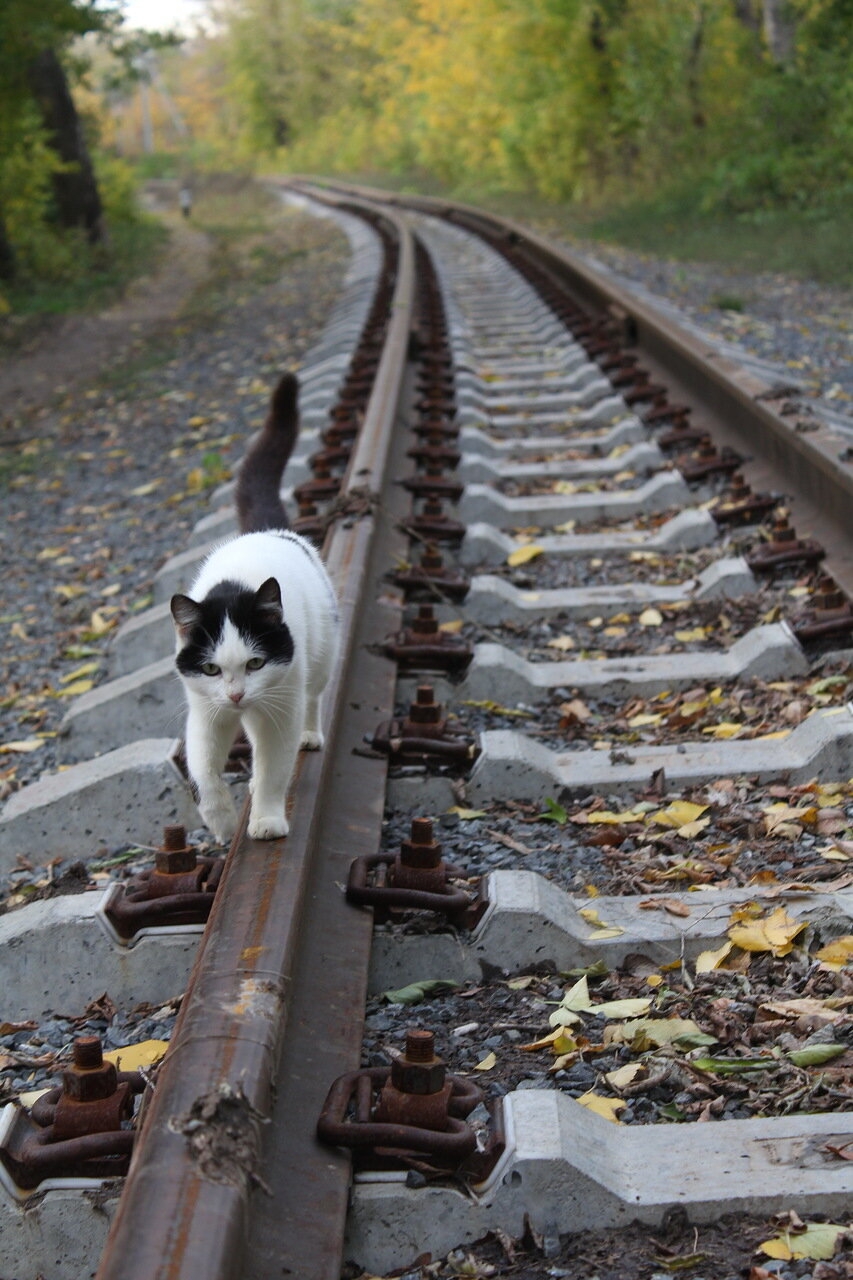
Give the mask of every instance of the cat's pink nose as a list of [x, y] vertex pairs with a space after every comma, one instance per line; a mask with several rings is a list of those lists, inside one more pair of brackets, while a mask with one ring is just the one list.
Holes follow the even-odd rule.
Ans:
[[244, 691], [238, 691], [229, 693], [230, 700], [236, 704], [239, 704], [242, 699], [244, 695]]

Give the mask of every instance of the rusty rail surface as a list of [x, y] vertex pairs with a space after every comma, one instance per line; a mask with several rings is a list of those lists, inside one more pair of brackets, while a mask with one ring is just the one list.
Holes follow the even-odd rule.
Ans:
[[[353, 852], [375, 848], [382, 814], [386, 762], [360, 760], [355, 789], [350, 754], [354, 740], [346, 726], [352, 667], [360, 661], [354, 643], [369, 594], [365, 590], [377, 519], [371, 497], [380, 491], [404, 368], [413, 302], [413, 248], [406, 228], [391, 215], [400, 247], [390, 326], [361, 432], [341, 490], [353, 514], [332, 526], [325, 545], [327, 567], [341, 597], [342, 659], [324, 702], [325, 751], [302, 755], [293, 794], [290, 835], [285, 840], [251, 841], [246, 835], [246, 811], [234, 840], [168, 1054], [143, 1122], [129, 1174], [98, 1274], [99, 1280], [213, 1280], [214, 1277], [245, 1277], [250, 1198], [264, 1195], [268, 1177], [261, 1160], [262, 1130], [275, 1115], [276, 1071], [291, 1036], [307, 1029], [289, 1014], [300, 950], [306, 942], [317, 944], [317, 896], [333, 900], [320, 928], [327, 932], [324, 963], [334, 973], [332, 999], [315, 991], [308, 1038], [329, 1034], [320, 1082], [358, 1065], [370, 929], [369, 915], [348, 910], [335, 912], [334, 897], [343, 901], [334, 881], [344, 875]], [[347, 1185], [347, 1160], [321, 1152], [324, 1166], [337, 1166], [332, 1192], [310, 1191], [312, 1225], [298, 1212], [299, 1231], [290, 1242], [304, 1254], [315, 1248], [320, 1269], [311, 1274], [335, 1275], [339, 1259]], [[286, 1124], [288, 1161], [301, 1173], [303, 1192], [314, 1187], [306, 1166], [317, 1147], [313, 1135], [316, 1112], [303, 1108], [311, 1126]], [[385, 663], [384, 682], [373, 680], [370, 716], [393, 695], [393, 669]], [[310, 1274], [279, 1248], [271, 1274]], [[279, 1222], [287, 1211], [277, 1196], [272, 1210]], [[388, 617], [373, 616], [373, 624], [386, 628]], [[330, 971], [315, 973], [329, 984]]]

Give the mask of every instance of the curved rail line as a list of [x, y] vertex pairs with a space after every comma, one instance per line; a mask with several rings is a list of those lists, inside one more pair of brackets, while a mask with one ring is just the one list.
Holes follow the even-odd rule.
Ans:
[[[359, 1067], [372, 928], [371, 912], [348, 905], [342, 892], [353, 859], [364, 861], [359, 886], [368, 883], [380, 844], [390, 755], [397, 765], [396, 804], [430, 814], [453, 800], [453, 779], [424, 775], [422, 762], [436, 718], [433, 690], [413, 689], [422, 669], [435, 672], [441, 644], [430, 603], [421, 604], [413, 626], [407, 600], [447, 605], [464, 575], [441, 559], [432, 542], [451, 548], [463, 536], [441, 499], [473, 511], [475, 498], [452, 474], [462, 458], [451, 431], [442, 439], [440, 423], [452, 423], [468, 368], [448, 368], [444, 353], [430, 353], [423, 334], [442, 307], [440, 277], [432, 274], [429, 223], [438, 218], [479, 237], [499, 252], [589, 348], [597, 341], [630, 347], [647, 373], [640, 377], [633, 361], [609, 364], [609, 379], [661, 435], [685, 430], [684, 402], [697, 408], [718, 449], [748, 445], [758, 456], [741, 467], [754, 492], [796, 493], [797, 520], [824, 544], [826, 567], [840, 588], [853, 587], [849, 516], [853, 479], [837, 459], [845, 443], [826, 428], [802, 436], [767, 390], [567, 254], [512, 223], [444, 202], [394, 198], [360, 190], [333, 191], [302, 183], [299, 190], [371, 219], [396, 246], [393, 292], [378, 366], [361, 427], [329, 515], [323, 556], [341, 595], [344, 657], [326, 703], [325, 752], [303, 756], [293, 791], [290, 836], [282, 841], [252, 842], [243, 823], [232, 845], [167, 1056], [147, 1099], [132, 1161], [97, 1280], [152, 1280], [297, 1275], [303, 1280], [334, 1280], [340, 1272], [350, 1180], [350, 1157], [316, 1141], [316, 1127], [330, 1084]], [[547, 752], [538, 744], [488, 732], [476, 741], [440, 737], [444, 758], [469, 764], [468, 794], [538, 797], [545, 791], [573, 794], [569, 771], [552, 773], [547, 782], [530, 781]], [[546, 668], [509, 662], [483, 645], [468, 672], [469, 689], [535, 689]], [[648, 775], [654, 749], [632, 770], [609, 757], [601, 763], [600, 779], [627, 793]], [[427, 589], [386, 584], [392, 565], [412, 561], [408, 536], [414, 532]], [[422, 1239], [420, 1218], [410, 1227], [412, 1254], [455, 1243], [453, 1213], [433, 1240]], [[408, 464], [405, 428], [416, 417], [433, 424]], [[493, 489], [479, 496], [496, 525], [525, 524], [527, 517], [503, 515]], [[485, 900], [455, 906], [463, 930], [481, 921]], [[816, 591], [816, 613], [836, 615], [849, 605]], [[433, 844], [429, 830], [413, 826], [412, 841], [425, 863]], [[653, 464], [649, 485], [676, 485], [676, 472]], [[400, 684], [382, 646], [390, 635], [397, 637]], [[606, 466], [606, 435], [600, 422], [595, 465]], [[655, 688], [673, 675], [672, 658], [658, 675], [642, 675]], [[580, 767], [580, 790], [590, 791], [595, 773]], [[365, 1239], [366, 1194], [354, 1238]], [[436, 398], [433, 409], [417, 381], [418, 370]], [[501, 615], [503, 597], [493, 594], [490, 617]], [[477, 539], [460, 557], [478, 563]], [[577, 684], [581, 664], [574, 664], [564, 683]], [[517, 1125], [519, 1115], [508, 1104], [503, 1119]], [[409, 719], [394, 706], [413, 698]], [[615, 678], [639, 689], [641, 676]], [[591, 553], [600, 534], [577, 546]], [[503, 1145], [495, 1132], [492, 1166]], [[746, 502], [742, 488], [727, 500]], [[480, 599], [497, 587], [480, 584]]]

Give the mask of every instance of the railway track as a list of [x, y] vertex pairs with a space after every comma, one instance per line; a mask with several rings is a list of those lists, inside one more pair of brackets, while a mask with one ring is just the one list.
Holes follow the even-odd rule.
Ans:
[[[235, 528], [228, 492], [156, 580], [156, 604], [115, 638], [113, 680], [79, 699], [65, 720], [64, 771], [13, 796], [0, 819], [0, 857], [85, 857], [104, 827], [150, 843], [168, 823], [155, 869], [102, 893], [58, 898], [10, 913], [0, 935], [18, 1022], [107, 990], [117, 1006], [162, 1005], [186, 990], [162, 1066], [117, 1083], [85, 1035], [66, 1074], [64, 1093], [3, 1114], [0, 1266], [10, 1275], [337, 1277], [345, 1257], [378, 1275], [498, 1231], [520, 1237], [527, 1221], [541, 1237], [661, 1218], [676, 1206], [701, 1223], [735, 1211], [839, 1214], [849, 1201], [848, 974], [817, 952], [851, 933], [853, 729], [848, 698], [851, 481], [831, 431], [799, 432], [787, 399], [706, 355], [696, 342], [536, 238], [471, 212], [412, 200], [394, 209], [357, 194], [304, 189], [298, 198], [324, 202], [351, 237], [355, 262], [325, 334], [302, 371], [302, 446], [288, 473], [301, 529], [321, 543], [341, 596], [346, 654], [328, 703], [325, 752], [302, 758], [286, 841], [252, 842], [241, 827], [226, 859], [197, 864], [185, 832], [196, 824], [181, 776], [181, 745], [163, 734], [174, 706], [167, 599], [190, 579], [206, 545]], [[246, 763], [237, 749], [231, 762], [236, 787]]]

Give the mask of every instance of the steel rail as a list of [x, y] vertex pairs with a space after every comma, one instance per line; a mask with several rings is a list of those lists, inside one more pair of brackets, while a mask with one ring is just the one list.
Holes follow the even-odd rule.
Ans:
[[477, 234], [497, 235], [526, 252], [561, 283], [579, 304], [595, 312], [611, 312], [624, 328], [629, 346], [638, 351], [655, 381], [665, 381], [673, 400], [694, 402], [718, 442], [756, 451], [744, 469], [753, 486], [793, 494], [797, 501], [797, 521], [827, 547], [826, 569], [849, 596], [853, 594], [853, 467], [841, 461], [850, 441], [823, 423], [805, 433], [797, 431], [786, 408], [786, 397], [731, 358], [708, 348], [708, 343], [591, 266], [571, 250], [513, 220], [457, 202], [423, 196], [403, 196], [371, 188], [299, 178], [292, 181], [303, 189], [317, 182], [315, 190], [332, 189], [371, 200], [379, 207], [406, 209], [438, 217]]
[[[98, 1280], [191, 1280], [244, 1276], [250, 1198], [262, 1181], [260, 1130], [274, 1112], [276, 1068], [287, 1030], [294, 971], [304, 942], [306, 899], [316, 891], [317, 865], [330, 848], [329, 820], [340, 777], [342, 752], [348, 754], [353, 743], [342, 741], [342, 721], [348, 704], [354, 637], [368, 603], [365, 588], [376, 519], [367, 504], [358, 515], [333, 525], [325, 545], [326, 563], [340, 596], [343, 656], [326, 697], [323, 728], [328, 746], [322, 753], [303, 754], [292, 795], [291, 832], [286, 839], [260, 842], [246, 837], [246, 810], [233, 842], [168, 1053], [160, 1069], [98, 1274]], [[343, 496], [359, 497], [381, 486], [400, 390], [412, 316], [414, 258], [410, 235], [399, 219], [385, 213], [398, 235], [399, 258], [391, 316], [385, 346], [365, 418], [342, 489]], [[340, 811], [343, 824], [375, 848], [384, 791], [384, 763], [374, 762], [357, 808]], [[339, 980], [363, 996], [370, 936], [370, 915], [350, 910], [349, 932]], [[363, 1004], [354, 993], [347, 1035], [336, 1038], [337, 1072], [358, 1065]], [[325, 1020], [320, 1007], [317, 1033]], [[331, 1235], [328, 1218], [322, 1232]]]

